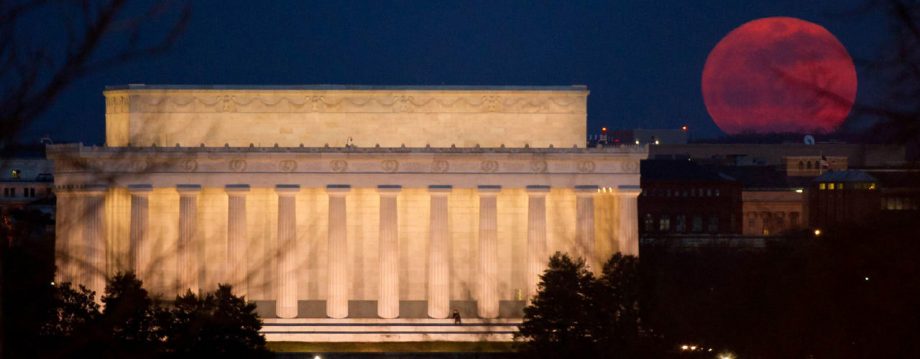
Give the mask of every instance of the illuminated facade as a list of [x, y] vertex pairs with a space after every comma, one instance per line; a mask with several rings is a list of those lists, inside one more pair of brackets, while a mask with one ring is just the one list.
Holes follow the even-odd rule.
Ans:
[[[56, 163], [58, 280], [83, 283], [101, 293], [105, 276], [120, 270], [135, 270], [153, 292], [169, 296], [188, 290], [210, 290], [224, 282], [257, 303], [269, 329], [280, 323], [303, 323], [303, 327], [273, 327], [288, 333], [266, 331], [269, 340], [474, 340], [462, 330], [454, 335], [403, 333], [358, 335], [310, 334], [306, 327], [323, 319], [351, 325], [441, 322], [456, 308], [468, 319], [515, 324], [527, 297], [535, 292], [537, 280], [549, 255], [559, 250], [586, 258], [592, 269], [615, 252], [639, 254], [636, 200], [639, 193], [639, 162], [648, 155], [644, 146], [584, 149], [587, 95], [585, 87], [489, 88], [433, 87], [429, 88], [299, 87], [204, 88], [133, 86], [106, 89], [106, 146], [50, 145], [47, 155]], [[511, 340], [508, 332], [474, 337], [487, 340]]]

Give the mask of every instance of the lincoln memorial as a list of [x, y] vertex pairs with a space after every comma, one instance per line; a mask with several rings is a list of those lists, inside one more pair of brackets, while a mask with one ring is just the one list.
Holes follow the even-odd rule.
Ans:
[[[474, 333], [508, 333], [488, 325], [519, 324], [523, 305], [533, 293], [549, 256], [557, 250], [584, 258], [593, 271], [615, 252], [638, 255], [639, 162], [648, 155], [643, 146], [586, 148], [588, 89], [582, 86], [558, 87], [166, 86], [132, 85], [107, 88], [104, 93], [106, 107], [105, 146], [74, 144], [49, 145], [48, 155], [55, 165], [57, 281], [80, 283], [102, 294], [106, 276], [133, 269], [152, 292], [168, 300], [179, 293], [215, 290], [218, 283], [232, 284], [235, 292], [258, 304], [268, 340], [339, 340], [327, 328], [310, 338], [310, 324], [384, 325], [368, 337], [345, 336], [349, 340], [405, 340], [427, 323], [446, 323], [453, 309], [463, 313], [464, 325], [484, 325]], [[422, 339], [453, 339], [432, 334]]]

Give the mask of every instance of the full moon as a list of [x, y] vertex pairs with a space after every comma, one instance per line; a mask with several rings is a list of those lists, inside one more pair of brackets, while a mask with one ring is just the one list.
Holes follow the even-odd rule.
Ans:
[[727, 134], [792, 132], [801, 133], [825, 133], [835, 130], [850, 112], [857, 90], [857, 77], [852, 59], [843, 45], [828, 31], [820, 25], [790, 17], [771, 17], [750, 21], [735, 29], [718, 42], [707, 58], [702, 75], [702, 92], [706, 108], [718, 127]]

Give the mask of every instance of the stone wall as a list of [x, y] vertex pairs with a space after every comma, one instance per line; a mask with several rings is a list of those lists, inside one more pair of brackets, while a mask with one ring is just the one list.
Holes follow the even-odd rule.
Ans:
[[133, 85], [106, 90], [106, 145], [111, 146], [209, 146], [253, 146], [312, 147], [354, 145], [360, 147], [426, 147], [499, 147], [503, 145], [510, 147], [560, 147], [585, 146], [587, 89], [583, 87], [471, 88], [404, 88], [398, 87], [325, 89], [320, 87], [248, 88], [197, 88]]

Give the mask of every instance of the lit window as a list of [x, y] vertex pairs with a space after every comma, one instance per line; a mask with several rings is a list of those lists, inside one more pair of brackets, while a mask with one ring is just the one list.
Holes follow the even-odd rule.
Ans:
[[876, 183], [869, 183], [868, 188], [870, 190], [875, 190], [876, 188]]
[[820, 183], [819, 184], [819, 190], [826, 190], [827, 188], [827, 187], [826, 183], [822, 183], [824, 182]]
[[644, 224], [645, 230], [646, 232], [650, 232], [653, 230], [654, 224], [654, 220], [651, 214], [647, 213], [645, 216]]
[[838, 183], [837, 185], [837, 189], [839, 190], [843, 190], [844, 188], [844, 187], [843, 183]]
[[659, 231], [666, 232], [670, 230], [670, 221], [669, 216], [665, 215], [663, 215], [659, 220]]
[[12, 169], [11, 172], [11, 178], [14, 179], [20, 179], [21, 175], [21, 170], [17, 169]]
[[833, 183], [828, 183], [827, 187], [829, 191], [830, 190], [835, 190], [835, 184]]

